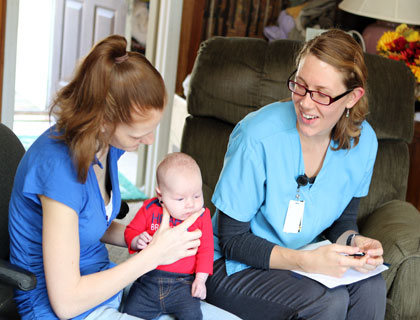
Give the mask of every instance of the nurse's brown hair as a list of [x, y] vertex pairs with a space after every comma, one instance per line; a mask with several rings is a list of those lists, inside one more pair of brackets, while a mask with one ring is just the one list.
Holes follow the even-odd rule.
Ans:
[[[349, 89], [360, 87], [366, 90], [367, 76], [367, 68], [365, 64], [363, 51], [360, 45], [350, 35], [343, 31], [338, 29], [331, 29], [314, 38], [306, 43], [301, 50], [297, 58], [297, 66], [306, 55], [311, 54], [320, 60], [336, 68], [342, 75], [344, 86]], [[348, 149], [358, 144], [361, 130], [361, 124], [365, 119], [368, 112], [368, 106], [367, 95], [365, 94], [349, 111], [349, 117], [346, 117], [346, 109], [331, 133], [331, 139], [337, 143], [337, 147], [333, 150]]]

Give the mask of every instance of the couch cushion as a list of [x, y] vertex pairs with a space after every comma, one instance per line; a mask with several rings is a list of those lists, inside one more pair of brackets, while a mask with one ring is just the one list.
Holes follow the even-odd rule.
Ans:
[[411, 71], [404, 63], [388, 59], [381, 56], [369, 54], [365, 54], [365, 59], [368, 69], [368, 88], [369, 110], [368, 120], [376, 132], [378, 139], [402, 139], [407, 143], [411, 142], [414, 128], [414, 111], [415, 99], [414, 95], [415, 83], [414, 77]]
[[[189, 113], [196, 116], [202, 116], [213, 117], [231, 124], [235, 124], [243, 118], [246, 114], [272, 102], [291, 97], [286, 85], [287, 78], [294, 69], [296, 55], [302, 43], [297, 41], [289, 40], [278, 40], [269, 43], [261, 39], [234, 37], [236, 38], [216, 37], [202, 43], [199, 52], [192, 74], [189, 94], [187, 100]], [[394, 61], [377, 55], [365, 54], [369, 74], [368, 83], [368, 92], [370, 113], [368, 119], [377, 134], [378, 139], [402, 139], [410, 143], [413, 133], [413, 126], [409, 124], [414, 115], [414, 78], [411, 72], [404, 63]]]
[[222, 168], [224, 156], [230, 133], [233, 129], [233, 125], [210, 118], [189, 116], [186, 120], [181, 143], [181, 151], [190, 155], [196, 160], [202, 172], [204, 201], [207, 208], [209, 208], [213, 215], [215, 207], [211, 202], [211, 198]]
[[394, 199], [405, 200], [407, 189], [407, 185], [409, 162], [408, 145], [401, 140], [389, 139], [380, 139], [378, 146], [378, 150], [370, 187], [368, 196], [362, 199], [359, 210], [358, 218], [360, 222], [376, 208], [389, 201]]
[[188, 104], [188, 112], [193, 115], [213, 117], [231, 124], [235, 124], [243, 118], [246, 114], [274, 101], [291, 96], [286, 86], [286, 81], [288, 76], [294, 68], [293, 56], [290, 52], [291, 48], [295, 51], [300, 46], [299, 42], [278, 40], [275, 44], [271, 44], [261, 39], [216, 37], [202, 43], [191, 77], [190, 90], [187, 100]]

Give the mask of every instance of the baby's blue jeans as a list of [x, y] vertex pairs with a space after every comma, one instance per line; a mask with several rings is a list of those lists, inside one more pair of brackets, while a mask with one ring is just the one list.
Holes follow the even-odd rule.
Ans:
[[123, 312], [142, 318], [149, 319], [156, 319], [160, 316], [166, 314], [174, 315], [176, 318], [186, 320], [202, 320], [202, 315], [200, 307], [200, 299], [196, 298], [191, 295], [191, 289], [194, 279], [194, 275], [162, 271], [163, 270], [153, 270], [139, 278], [133, 283], [131, 287], [123, 308]]

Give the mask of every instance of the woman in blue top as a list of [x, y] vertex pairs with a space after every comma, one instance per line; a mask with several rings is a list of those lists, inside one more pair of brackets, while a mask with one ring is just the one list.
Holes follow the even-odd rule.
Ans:
[[[350, 267], [362, 272], [370, 271], [383, 263], [381, 242], [358, 234], [356, 219], [360, 198], [367, 195], [377, 151], [377, 138], [370, 125], [364, 120], [367, 113], [367, 102], [365, 92], [367, 71], [360, 46], [345, 31], [331, 30], [304, 44], [297, 58], [297, 69], [289, 78], [288, 87], [292, 94], [291, 101], [274, 103], [250, 114], [240, 121], [231, 134], [223, 168], [212, 199], [217, 209], [213, 222], [219, 245], [215, 255], [214, 275], [208, 281], [208, 301], [234, 313], [244, 319], [384, 319], [386, 296], [385, 282], [380, 275], [349, 285], [330, 289], [317, 282], [288, 271], [297, 270], [340, 277]], [[303, 251], [298, 249], [321, 238], [322, 235], [334, 243], [314, 250]], [[364, 257], [347, 256], [360, 252], [365, 253]]]
[[[147, 248], [116, 267], [110, 262], [105, 243], [126, 246], [124, 239], [125, 226], [113, 220], [120, 211], [121, 200], [118, 181], [117, 161], [124, 151], [135, 151], [140, 144], [151, 144], [154, 139], [154, 131], [162, 116], [166, 102], [166, 92], [164, 82], [157, 70], [140, 53], [126, 52], [127, 41], [121, 36], [111, 36], [98, 43], [81, 63], [70, 83], [59, 92], [53, 104], [51, 112], [56, 118], [56, 125], [45, 132], [27, 151], [18, 168], [12, 193], [9, 212], [10, 258], [12, 262], [33, 272], [37, 278], [37, 287], [30, 292], [16, 291], [15, 298], [19, 312], [23, 319], [137, 319], [118, 312], [123, 289], [140, 276], [163, 264], [169, 264], [182, 258], [195, 254], [199, 245], [200, 231], [188, 232], [188, 228], [202, 212], [197, 212], [180, 226], [169, 229], [169, 214], [165, 213], [160, 228]], [[225, 312], [208, 304], [202, 304], [204, 319], [234, 317]]]

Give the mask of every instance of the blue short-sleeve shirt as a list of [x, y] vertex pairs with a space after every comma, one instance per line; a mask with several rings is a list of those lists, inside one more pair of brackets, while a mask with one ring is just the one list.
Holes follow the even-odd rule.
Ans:
[[[283, 247], [297, 249], [311, 242], [334, 222], [342, 213], [352, 198], [366, 196], [368, 192], [377, 150], [377, 141], [375, 133], [369, 124], [364, 120], [359, 143], [354, 148], [335, 151], [328, 148], [322, 167], [313, 185], [309, 184], [299, 190], [300, 199], [305, 201], [303, 220], [301, 232], [295, 233], [284, 233], [283, 228], [289, 201], [296, 199], [297, 187], [296, 177], [305, 173], [304, 163], [296, 123], [296, 117], [293, 102], [273, 103], [250, 114], [237, 124], [230, 137], [223, 168], [212, 198], [214, 206], [236, 220], [250, 223], [252, 232], [256, 235]], [[234, 261], [226, 261], [228, 274], [241, 270], [247, 266]], [[217, 211], [214, 217], [215, 234], [217, 234]], [[221, 256], [217, 245], [215, 259]], [[331, 141], [331, 146], [335, 147], [335, 142]]]
[[[10, 256], [11, 262], [27, 269], [35, 274], [37, 278], [37, 285], [34, 290], [27, 292], [16, 290], [15, 296], [20, 314], [24, 318], [57, 319], [50, 305], [46, 288], [43, 266], [42, 243], [42, 207], [38, 195], [43, 195], [62, 203], [73, 209], [79, 217], [80, 271], [82, 275], [89, 274], [107, 269], [113, 266], [109, 259], [106, 247], [100, 240], [112, 221], [119, 212], [121, 201], [118, 179], [117, 161], [124, 152], [111, 146], [108, 157], [108, 165], [112, 186], [112, 213], [109, 220], [106, 215], [105, 207], [93, 168], [93, 163], [89, 169], [86, 183], [80, 183], [77, 178], [77, 173], [67, 146], [63, 141], [52, 138], [56, 133], [54, 126], [39, 137], [24, 155], [18, 167], [10, 202], [9, 210]], [[91, 310], [73, 319], [83, 319]]]

